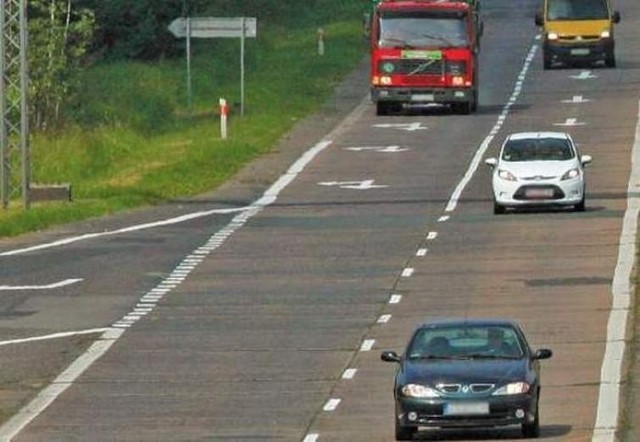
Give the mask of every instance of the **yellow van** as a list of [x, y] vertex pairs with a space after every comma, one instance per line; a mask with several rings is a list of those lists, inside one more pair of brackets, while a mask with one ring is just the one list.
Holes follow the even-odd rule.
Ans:
[[591, 62], [603, 61], [607, 67], [615, 67], [616, 63], [614, 48], [614, 24], [620, 23], [620, 13], [613, 10], [610, 0], [543, 0], [543, 9], [536, 14], [535, 21], [536, 25], [543, 27], [544, 36], [543, 53], [543, 61], [544, 69], [550, 69], [554, 63]]

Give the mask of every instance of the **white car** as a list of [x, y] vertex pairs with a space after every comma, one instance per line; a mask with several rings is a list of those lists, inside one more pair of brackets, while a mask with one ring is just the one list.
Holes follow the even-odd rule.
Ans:
[[503, 214], [507, 208], [516, 208], [530, 206], [572, 206], [577, 211], [585, 211], [585, 191], [586, 183], [584, 173], [584, 166], [592, 161], [591, 155], [580, 155], [569, 134], [558, 132], [523, 132], [509, 135], [503, 143], [498, 158], [489, 158], [484, 161], [493, 169], [492, 184], [494, 200], [494, 214]]

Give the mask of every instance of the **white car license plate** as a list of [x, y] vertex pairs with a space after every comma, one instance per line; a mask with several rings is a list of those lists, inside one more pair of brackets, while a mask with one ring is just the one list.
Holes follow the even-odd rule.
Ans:
[[423, 102], [427, 101], [430, 102], [434, 101], [434, 95], [432, 94], [415, 94], [411, 96], [411, 101], [416, 101]]
[[529, 188], [531, 189], [526, 189], [525, 195], [529, 198], [552, 198], [553, 196], [553, 190], [551, 189], [541, 189]]
[[587, 48], [576, 48], [570, 50], [571, 55], [582, 56], [588, 55], [590, 54], [590, 50]]
[[445, 404], [444, 411], [444, 415], [458, 415], [456, 416], [465, 415], [488, 415], [490, 411], [489, 410], [489, 404], [486, 402], [465, 402], [461, 403], [453, 402]]

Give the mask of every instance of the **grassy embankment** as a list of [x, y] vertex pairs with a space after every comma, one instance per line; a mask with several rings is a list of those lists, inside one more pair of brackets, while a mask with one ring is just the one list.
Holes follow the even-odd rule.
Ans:
[[[269, 151], [281, 136], [299, 119], [316, 111], [329, 97], [333, 88], [363, 57], [365, 49], [360, 32], [362, 6], [359, 1], [329, 0], [318, 12], [301, 14], [295, 23], [279, 24], [258, 18], [258, 39], [246, 39], [246, 89], [245, 116], [240, 118], [237, 111], [229, 120], [229, 139], [221, 140], [218, 112], [218, 97], [224, 97], [231, 103], [239, 103], [239, 39], [194, 40], [192, 64], [193, 104], [191, 113], [187, 112], [186, 75], [185, 57], [151, 63], [120, 62], [98, 63], [85, 71], [81, 80], [82, 105], [73, 109], [73, 118], [78, 122], [59, 134], [35, 134], [31, 141], [32, 183], [72, 183], [73, 201], [69, 203], [34, 203], [30, 210], [23, 210], [20, 201], [12, 202], [8, 210], [0, 210], [0, 237], [12, 236], [62, 223], [89, 218], [205, 192], [221, 184], [253, 158]], [[324, 57], [317, 53], [316, 31], [320, 25], [326, 30]]]

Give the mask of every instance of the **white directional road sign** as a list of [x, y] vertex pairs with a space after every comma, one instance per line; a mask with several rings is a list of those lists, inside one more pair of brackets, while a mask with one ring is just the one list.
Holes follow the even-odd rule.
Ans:
[[424, 130], [428, 129], [419, 122], [415, 122], [413, 123], [390, 123], [376, 124], [372, 127], [379, 128], [392, 128], [396, 129], [410, 131]]
[[390, 146], [374, 146], [352, 147], [348, 147], [344, 149], [357, 152], [362, 151], [373, 151], [383, 153], [396, 153], [410, 150], [407, 148], [403, 148], [397, 145], [392, 145]]
[[385, 185], [378, 185], [374, 184], [374, 180], [366, 180], [362, 181], [337, 181], [323, 182], [319, 182], [318, 185], [327, 186], [336, 186], [344, 189], [367, 190], [377, 188], [385, 188], [389, 186]]
[[187, 31], [190, 30], [190, 37], [195, 38], [238, 38], [242, 37], [249, 38], [255, 38], [257, 34], [257, 19], [254, 17], [196, 17], [190, 18], [180, 17], [172, 21], [168, 28], [173, 35], [178, 38], [182, 38], [187, 37]]
[[580, 74], [576, 75], [571, 75], [570, 77], [574, 79], [583, 80], [592, 79], [597, 78], [597, 76], [592, 74], [592, 72], [590, 71], [581, 71]]

